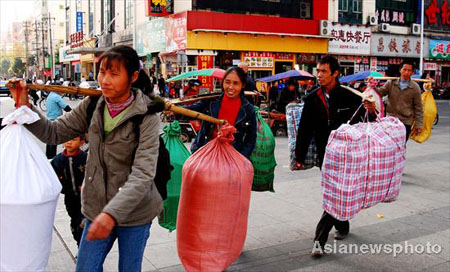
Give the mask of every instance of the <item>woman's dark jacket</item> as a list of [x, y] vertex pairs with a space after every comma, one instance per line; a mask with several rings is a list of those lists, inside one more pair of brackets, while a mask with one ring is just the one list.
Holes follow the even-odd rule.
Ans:
[[[243, 95], [240, 96], [241, 102], [241, 106], [238, 113], [234, 127], [238, 130], [234, 135], [233, 145], [236, 150], [246, 157], [249, 158], [255, 146], [257, 133], [256, 116], [254, 108]], [[185, 108], [200, 112], [211, 116], [217, 118], [219, 114], [221, 104], [223, 97], [223, 93], [217, 100], [213, 101], [202, 100], [192, 105], [185, 106]], [[191, 148], [191, 152], [193, 153], [208, 142], [212, 135], [213, 129], [217, 126], [214, 124], [209, 122], [203, 121], [202, 126], [194, 141]]]

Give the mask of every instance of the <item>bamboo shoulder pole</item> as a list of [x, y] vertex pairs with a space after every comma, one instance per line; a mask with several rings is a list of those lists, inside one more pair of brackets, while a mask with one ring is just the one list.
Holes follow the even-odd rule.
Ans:
[[[78, 94], [90, 96], [99, 96], [103, 93], [99, 90], [95, 90], [86, 88], [82, 88], [71, 86], [50, 85], [46, 85], [26, 84], [28, 89], [39, 90], [54, 92], [74, 94]], [[175, 113], [202, 120], [216, 124], [221, 125], [225, 124], [225, 120], [220, 120], [204, 114], [194, 111], [175, 106], [168, 102], [165, 102], [165, 109], [171, 111]], [[8, 83], [5, 85], [10, 88], [14, 86], [17, 81], [12, 81]]]
[[[396, 80], [400, 78], [398, 77], [373, 77], [373, 79], [378, 80]], [[411, 80], [418, 82], [434, 82], [434, 80], [432, 79], [422, 79], [412, 78]]]
[[223, 125], [225, 124], [225, 120], [220, 120], [204, 114], [194, 111], [180, 107], [176, 106], [169, 102], [165, 102], [165, 109], [169, 111], [171, 111], [177, 114], [179, 114], [197, 119], [203, 120], [209, 122], [219, 125]]
[[[169, 102], [174, 105], [181, 104], [188, 102], [196, 102], [202, 100], [206, 100], [218, 98], [222, 93], [211, 93], [211, 95], [194, 96], [185, 98], [173, 99]], [[245, 96], [256, 96], [257, 94], [253, 93], [255, 92], [246, 91], [244, 92]]]
[[348, 90], [356, 95], [361, 97], [363, 101], [366, 100], [370, 102], [375, 102], [375, 99], [370, 95], [368, 93], [366, 94], [359, 92], [359, 91], [347, 86], [343, 85], [340, 86]]
[[[100, 90], [96, 90], [87, 88], [83, 88], [71, 86], [51, 85], [25, 84], [28, 89], [45, 91], [52, 92], [66, 93], [71, 94], [80, 95], [95, 96], [99, 96], [103, 94]], [[10, 82], [5, 85], [9, 88], [10, 88], [14, 86], [14, 85], [17, 81], [13, 82]]]

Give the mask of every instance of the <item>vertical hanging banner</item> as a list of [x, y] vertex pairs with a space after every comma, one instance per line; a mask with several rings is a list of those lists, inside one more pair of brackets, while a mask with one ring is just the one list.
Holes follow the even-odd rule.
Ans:
[[166, 36], [166, 51], [169, 52], [184, 50], [186, 49], [187, 39], [187, 12], [184, 12], [176, 14], [167, 17], [165, 32]]
[[[213, 68], [213, 66], [214, 56], [208, 56], [204, 55], [206, 56], [197, 56], [198, 70]], [[210, 76], [199, 76], [198, 78], [202, 84], [200, 87], [200, 93], [205, 92], [205, 91], [212, 92], [213, 90], [213, 78]]]
[[76, 12], [76, 32], [82, 32], [83, 30], [83, 13], [81, 12]]
[[147, 8], [146, 11], [146, 16], [165, 16], [171, 14], [173, 14], [174, 1], [172, 0], [148, 0], [146, 3]]

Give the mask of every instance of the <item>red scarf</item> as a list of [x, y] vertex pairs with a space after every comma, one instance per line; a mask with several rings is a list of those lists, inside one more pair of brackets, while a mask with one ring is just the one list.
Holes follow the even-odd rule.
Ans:
[[[234, 126], [241, 106], [241, 101], [240, 97], [236, 98], [237, 99], [232, 99], [225, 95], [224, 94], [222, 101], [219, 112], [218, 117], [218, 119], [222, 120], [226, 120], [230, 125]], [[217, 137], [217, 128], [215, 128], [211, 139], [213, 139]]]

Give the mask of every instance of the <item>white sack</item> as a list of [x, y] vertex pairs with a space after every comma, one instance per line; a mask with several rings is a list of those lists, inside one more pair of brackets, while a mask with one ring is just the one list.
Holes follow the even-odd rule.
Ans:
[[52, 229], [55, 213], [56, 203], [61, 190], [61, 185], [52, 167], [30, 133], [21, 125], [33, 123], [38, 120], [39, 116], [27, 107], [21, 107], [3, 119], [3, 124], [7, 125], [0, 133], [1, 148], [0, 157], [0, 250], [0, 271], [42, 271], [46, 268], [51, 247]]

